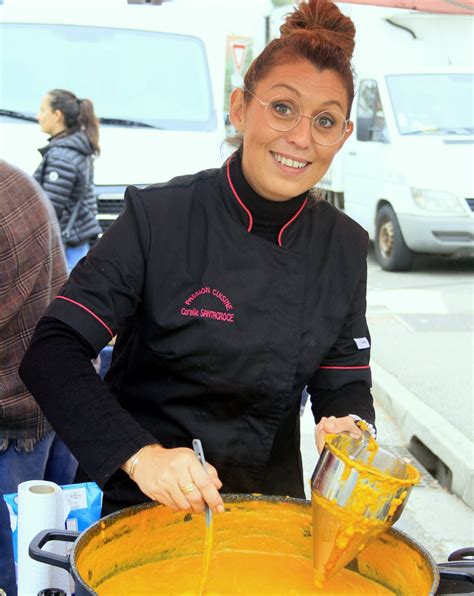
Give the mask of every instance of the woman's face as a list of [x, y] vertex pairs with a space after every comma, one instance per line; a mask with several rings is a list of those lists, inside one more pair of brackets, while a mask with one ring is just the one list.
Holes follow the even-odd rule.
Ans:
[[[335, 155], [353, 131], [353, 124], [349, 123], [348, 129], [337, 144], [330, 146], [321, 146], [314, 141], [311, 130], [313, 124], [311, 119], [302, 117], [296, 127], [289, 131], [281, 132], [272, 129], [265, 120], [265, 107], [253, 96], [245, 103], [242, 89], [233, 91], [231, 99], [230, 119], [235, 128], [243, 134], [243, 157], [242, 166], [245, 177], [254, 190], [266, 198], [278, 201], [283, 201], [309, 190], [320, 180], [329, 167]], [[302, 60], [296, 62], [275, 66], [266, 77], [259, 82], [253, 92], [260, 100], [267, 102], [277, 96], [281, 96], [299, 103], [302, 114], [314, 116], [325, 110], [336, 110], [345, 116], [349, 108], [347, 92], [341, 78], [336, 72], [329, 70], [319, 71], [309, 61]], [[293, 166], [288, 165], [288, 160], [293, 160]]]
[[65, 129], [63, 113], [59, 110], [52, 110], [49, 96], [47, 95], [41, 100], [40, 109], [36, 117], [40, 125], [41, 131], [49, 135], [53, 136]]

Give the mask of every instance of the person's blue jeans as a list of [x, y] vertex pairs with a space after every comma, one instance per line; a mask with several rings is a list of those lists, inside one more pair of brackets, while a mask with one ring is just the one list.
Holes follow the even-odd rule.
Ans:
[[0, 453], [0, 587], [10, 596], [16, 596], [17, 592], [12, 545], [12, 540], [9, 515], [7, 507], [3, 499], [3, 495], [17, 492], [18, 484], [30, 480], [46, 480], [55, 482], [59, 485], [69, 484], [73, 482], [77, 467], [77, 462], [57, 435], [51, 431], [35, 444], [32, 451], [19, 449], [14, 439], [8, 441], [8, 447]]
[[70, 273], [80, 259], [87, 255], [87, 254], [91, 245], [87, 242], [85, 242], [75, 247], [67, 246], [66, 249], [66, 256], [68, 272]]

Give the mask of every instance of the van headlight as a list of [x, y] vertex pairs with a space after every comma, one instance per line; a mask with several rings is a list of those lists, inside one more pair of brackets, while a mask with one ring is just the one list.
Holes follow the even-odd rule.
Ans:
[[449, 192], [437, 191], [415, 188], [411, 187], [411, 191], [412, 197], [417, 206], [424, 210], [435, 213], [447, 213], [466, 214], [457, 196]]

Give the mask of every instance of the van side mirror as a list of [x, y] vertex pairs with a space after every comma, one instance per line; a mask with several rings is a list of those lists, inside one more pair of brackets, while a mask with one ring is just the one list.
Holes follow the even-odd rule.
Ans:
[[383, 109], [376, 80], [362, 80], [360, 84], [357, 112], [356, 128], [357, 130], [357, 140], [365, 142], [373, 142], [390, 143]]
[[374, 121], [374, 117], [357, 117], [357, 140], [362, 141], [371, 141], [371, 132], [373, 129]]
[[390, 143], [389, 142], [388, 136], [386, 131], [385, 128], [381, 129], [377, 127], [372, 127], [368, 130], [370, 130], [370, 140], [374, 142], [378, 142], [386, 144]]
[[384, 120], [382, 121], [374, 116], [372, 117], [357, 117], [357, 140], [367, 142], [372, 142], [389, 143], [389, 139]]

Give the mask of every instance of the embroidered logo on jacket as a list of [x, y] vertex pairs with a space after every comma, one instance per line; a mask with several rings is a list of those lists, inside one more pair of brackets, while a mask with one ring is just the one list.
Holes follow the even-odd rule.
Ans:
[[[234, 324], [234, 312], [228, 312], [233, 310], [233, 306], [229, 298], [223, 294], [220, 290], [207, 286], [199, 289], [194, 292], [184, 301], [184, 305], [180, 311], [183, 316], [194, 317], [207, 318], [227, 323]], [[197, 298], [204, 295], [210, 295], [215, 297], [221, 302], [225, 310], [212, 310], [205, 308], [198, 308], [193, 303]]]

